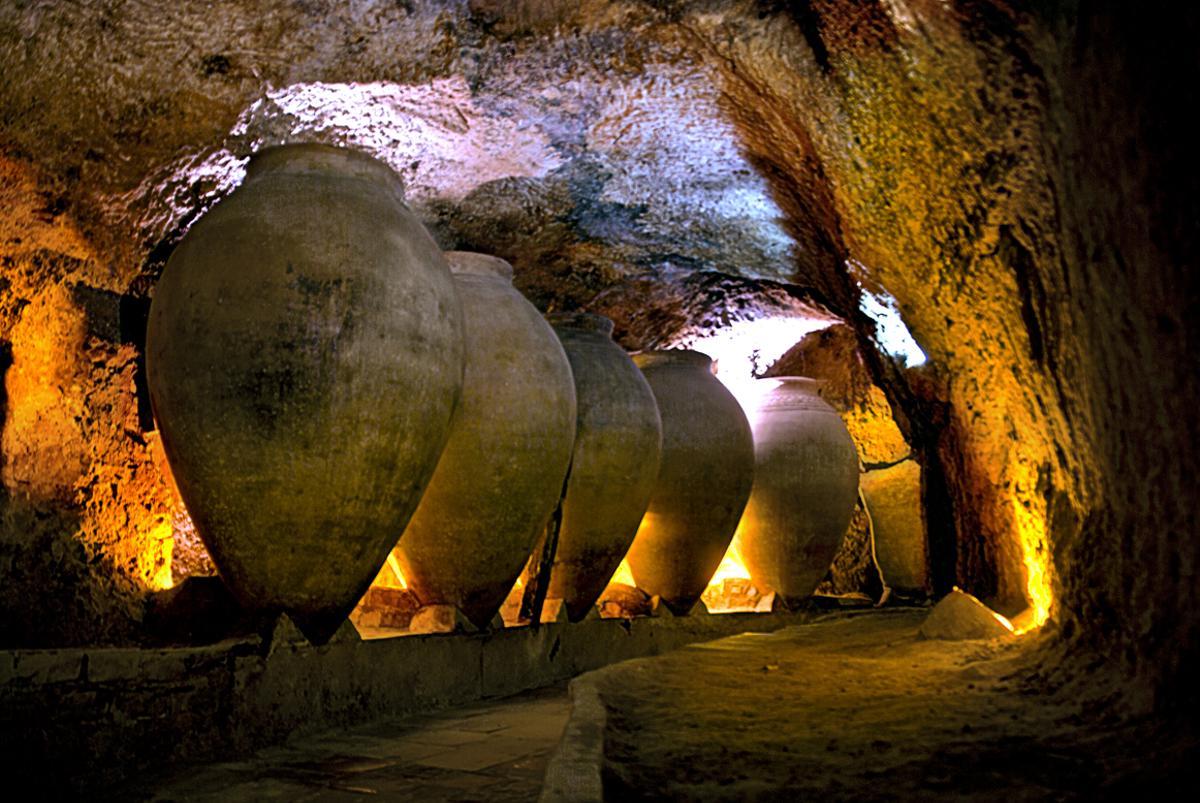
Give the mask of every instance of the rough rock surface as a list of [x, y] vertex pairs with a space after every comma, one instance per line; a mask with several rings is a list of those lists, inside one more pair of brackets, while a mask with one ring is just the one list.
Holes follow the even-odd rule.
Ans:
[[144, 431], [134, 382], [140, 368], [140, 353], [127, 337], [128, 310], [103, 260], [24, 165], [0, 156], [0, 367], [4, 379], [0, 399], [0, 601], [0, 644], [47, 645], [128, 640], [142, 617], [142, 595], [168, 584], [171, 578], [173, 501], [166, 481], [156, 465], [156, 434]]
[[870, 514], [874, 540], [874, 555], [885, 582], [894, 590], [905, 593], [925, 594], [930, 590], [927, 566], [928, 548], [923, 506], [921, 502], [921, 466], [911, 459], [888, 467], [865, 472], [860, 479], [860, 489]]
[[[1191, 5], [1150, 12], [1130, 4], [958, 2], [588, 2], [452, 0], [398, 3], [261, 0], [159, 4], [94, 0], [72, 4], [10, 3], [0, 7], [0, 188], [6, 203], [0, 247], [0, 364], [5, 370], [2, 600], [7, 640], [58, 642], [112, 635], [135, 620], [136, 599], [165, 566], [170, 497], [145, 448], [152, 425], [137, 403], [137, 325], [126, 342], [86, 334], [75, 284], [143, 302], [165, 257], [186, 226], [237, 182], [245, 154], [265, 143], [302, 138], [361, 145], [392, 160], [411, 184], [413, 204], [446, 246], [491, 251], [514, 262], [520, 286], [544, 309], [598, 306], [602, 294], [654, 308], [656, 293], [699, 271], [779, 281], [853, 325], [866, 363], [927, 472], [931, 543], [948, 544], [933, 567], [1007, 611], [1032, 603], [1040, 619], [1051, 615], [1070, 655], [1111, 655], [1110, 668], [1137, 679], [1126, 691], [1165, 711], [1199, 699], [1192, 678], [1200, 659], [1194, 484], [1200, 387], [1195, 280], [1199, 170], [1186, 116], [1196, 103], [1194, 46], [1200, 15]], [[874, 349], [877, 331], [859, 305], [861, 288], [891, 295], [930, 362], [906, 369]], [[656, 318], [629, 335], [630, 342], [658, 338]]]
[[832, 559], [829, 573], [816, 588], [814, 593], [838, 596], [855, 593], [865, 593], [873, 599], [879, 599], [884, 589], [872, 553], [870, 526], [868, 518], [860, 502], [856, 506], [843, 541]]
[[919, 633], [922, 638], [955, 641], [985, 639], [1008, 636], [1014, 632], [995, 613], [973, 596], [956, 588], [935, 605], [919, 628]]

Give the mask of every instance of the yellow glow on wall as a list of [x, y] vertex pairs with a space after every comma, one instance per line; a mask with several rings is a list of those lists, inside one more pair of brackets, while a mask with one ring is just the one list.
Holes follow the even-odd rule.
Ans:
[[387, 559], [372, 583], [372, 587], [399, 589], [407, 589], [407, 582], [402, 571], [394, 552], [389, 552]]
[[152, 543], [157, 543], [161, 551], [160, 559], [148, 581], [151, 590], [166, 590], [174, 587], [174, 580], [172, 567], [173, 549], [174, 544], [172, 523], [170, 519], [165, 519], [153, 528], [150, 538]]
[[1018, 500], [1014, 500], [1014, 507], [1018, 541], [1025, 571], [1026, 595], [1030, 603], [1032, 615], [1030, 625], [1015, 631], [1021, 634], [1040, 628], [1049, 618], [1053, 602], [1050, 574], [1047, 563], [1049, 556], [1044, 518]]

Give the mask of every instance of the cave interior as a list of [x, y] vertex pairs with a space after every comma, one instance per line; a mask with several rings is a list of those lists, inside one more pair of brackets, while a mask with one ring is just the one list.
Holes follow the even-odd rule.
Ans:
[[[443, 251], [477, 251], [507, 260], [516, 288], [543, 313], [591, 311], [615, 322], [614, 339], [628, 351], [690, 347], [710, 355], [726, 388], [748, 405], [762, 377], [804, 375], [825, 380], [822, 395], [841, 414], [859, 452], [863, 488], [903, 488], [911, 502], [899, 525], [909, 538], [885, 556], [862, 507], [806, 615], [856, 611], [825, 625], [825, 637], [806, 626], [708, 651], [694, 647], [600, 671], [593, 685], [609, 710], [602, 769], [604, 799], [1120, 799], [1147, 791], [1182, 799], [1194, 777], [1200, 615], [1197, 614], [1197, 294], [1194, 282], [1200, 176], [1186, 111], [1195, 107], [1200, 12], [1191, 8], [997, 0], [241, 0], [225, 3], [7, 3], [0, 7], [0, 739], [9, 773], [54, 771], [64, 789], [110, 790], [145, 770], [224, 757], [235, 747], [207, 741], [202, 747], [177, 736], [213, 697], [145, 716], [173, 718], [179, 725], [147, 732], [180, 742], [161, 762], [116, 734], [105, 689], [75, 690], [70, 714], [50, 716], [55, 682], [88, 680], [90, 649], [147, 653], [187, 647], [163, 632], [155, 611], [188, 583], [216, 572], [172, 480], [147, 389], [145, 339], [151, 299], [172, 251], [193, 225], [241, 184], [250, 155], [272, 145], [306, 142], [355, 148], [386, 162], [403, 179], [406, 202]], [[957, 588], [997, 613], [1010, 632], [989, 641], [939, 642], [911, 638], [931, 606]], [[705, 597], [747, 610], [760, 603], [736, 560], [725, 562]], [[373, 636], [386, 624], [370, 604], [398, 586], [386, 565], [352, 619]], [[218, 599], [182, 603], [197, 605], [189, 636], [211, 644], [205, 617], [229, 617]], [[288, 734], [253, 726], [238, 748], [266, 746]], [[83, 654], [60, 679], [52, 655]], [[728, 700], [713, 702], [707, 688], [728, 684]]]

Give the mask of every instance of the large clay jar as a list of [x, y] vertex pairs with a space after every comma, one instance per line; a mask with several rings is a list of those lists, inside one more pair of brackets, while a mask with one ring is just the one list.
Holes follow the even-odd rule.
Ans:
[[388, 166], [360, 152], [319, 145], [290, 145], [263, 150], [250, 161], [244, 184], [204, 216], [176, 247], [155, 290], [147, 334], [147, 381], [169, 463], [186, 506], [223, 579], [242, 605], [254, 611], [286, 611], [313, 642], [327, 640], [362, 596], [416, 507], [446, 440], [463, 377], [462, 312], [447, 265], [432, 239], [404, 203], [402, 181]]
[[633, 357], [652, 389], [660, 411], [663, 435], [661, 466], [647, 510], [627, 557], [636, 585], [651, 595], [658, 595], [674, 614], [685, 615], [700, 597], [727, 550], [747, 500], [753, 480], [754, 448], [750, 426], [738, 402], [713, 374], [711, 358], [701, 353], [687, 350], [647, 351]]
[[486, 627], [513, 586], [562, 493], [575, 435], [576, 397], [569, 361], [552, 329], [535, 308], [512, 287], [512, 266], [496, 257], [464, 252], [446, 253], [464, 311], [466, 364], [462, 397], [449, 438], [432, 479], [395, 552], [410, 589], [424, 605], [453, 604], [477, 627]]
[[659, 467], [661, 444], [661, 423], [657, 405], [648, 383], [629, 356], [612, 340], [613, 322], [603, 316], [581, 313], [548, 316], [569, 359], [574, 377], [578, 407], [576, 436], [548, 596], [564, 600], [570, 621], [581, 620], [598, 599], [632, 543], [654, 487]]
[[850, 523], [857, 497], [859, 468], [856, 448], [840, 416], [817, 393], [820, 382], [801, 376], [759, 380], [776, 385], [760, 398], [754, 428], [756, 467], [753, 488], [734, 541], [755, 583], [762, 591], [773, 590], [787, 598], [809, 597], [825, 575]]

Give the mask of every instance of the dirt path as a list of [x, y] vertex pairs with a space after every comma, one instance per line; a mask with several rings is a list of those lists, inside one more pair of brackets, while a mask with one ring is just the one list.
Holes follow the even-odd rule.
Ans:
[[746, 634], [610, 667], [593, 674], [608, 713], [604, 781], [607, 800], [960, 800], [987, 801], [1137, 799], [1192, 799], [1197, 772], [1188, 765], [1195, 746], [1168, 735], [1155, 722], [1123, 722], [1102, 698], [1046, 694], [1028, 681], [1037, 656], [1026, 638], [987, 642], [940, 642], [920, 640], [915, 632], [925, 612], [903, 611], [836, 618], [767, 635]]

